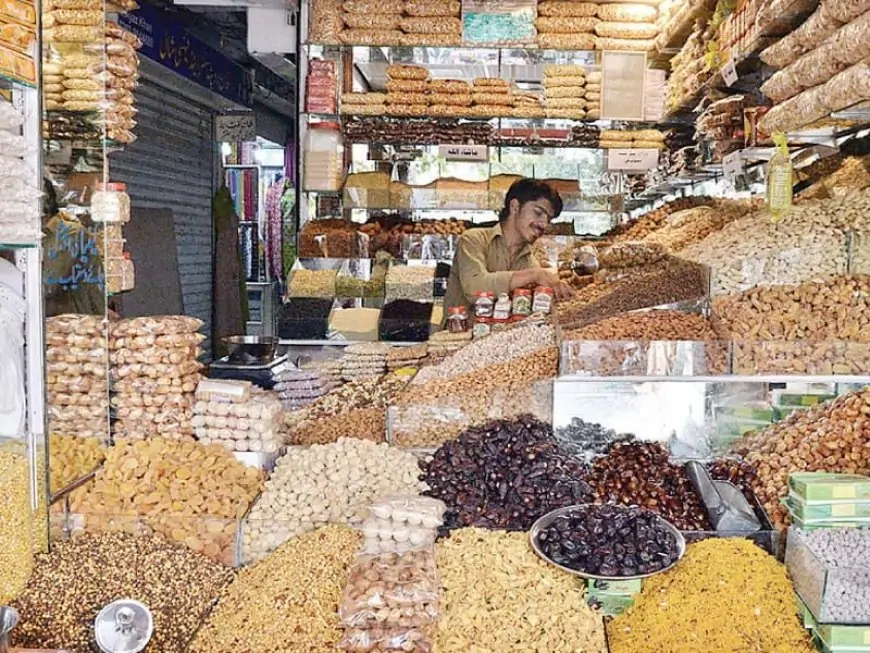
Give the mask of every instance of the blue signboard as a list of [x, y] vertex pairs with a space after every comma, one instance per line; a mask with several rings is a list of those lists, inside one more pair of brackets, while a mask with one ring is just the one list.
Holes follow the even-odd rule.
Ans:
[[252, 99], [251, 77], [245, 69], [211, 46], [194, 36], [173, 20], [170, 14], [143, 4], [138, 10], [120, 15], [117, 20], [121, 26], [138, 36], [143, 44], [139, 54], [157, 62], [184, 77], [235, 103], [250, 107]]

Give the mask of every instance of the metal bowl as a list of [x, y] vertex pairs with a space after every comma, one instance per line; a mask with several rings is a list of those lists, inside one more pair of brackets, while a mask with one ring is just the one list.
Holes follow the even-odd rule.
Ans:
[[555, 562], [545, 554], [538, 544], [537, 537], [539, 533], [550, 525], [559, 517], [575, 512], [580, 509], [596, 506], [599, 504], [579, 504], [554, 510], [539, 518], [532, 526], [529, 532], [531, 545], [537, 555], [547, 562], [570, 574], [583, 578], [607, 581], [634, 580], [645, 578], [664, 572], [674, 567], [682, 558], [685, 553], [686, 545], [683, 535], [676, 527], [656, 514], [657, 521], [674, 535], [677, 546], [677, 558], [671, 565], [651, 573], [629, 576], [605, 576], [582, 572], [559, 564]]
[[248, 365], [257, 364], [266, 364], [274, 360], [279, 343], [278, 338], [265, 336], [230, 336], [223, 339], [224, 344], [228, 347], [230, 363]]

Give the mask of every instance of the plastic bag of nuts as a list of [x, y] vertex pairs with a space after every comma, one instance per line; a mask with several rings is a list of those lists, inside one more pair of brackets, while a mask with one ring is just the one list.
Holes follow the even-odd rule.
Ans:
[[405, 628], [422, 627], [438, 618], [439, 585], [434, 553], [431, 548], [421, 550], [358, 556], [351, 572], [338, 608], [339, 617], [343, 626], [352, 628], [369, 627]]
[[338, 645], [340, 650], [362, 653], [366, 653], [370, 651], [398, 651], [420, 653], [429, 653], [432, 649], [431, 641], [434, 627], [422, 628], [386, 629], [378, 627], [370, 629], [362, 629], [354, 628], [346, 629]]

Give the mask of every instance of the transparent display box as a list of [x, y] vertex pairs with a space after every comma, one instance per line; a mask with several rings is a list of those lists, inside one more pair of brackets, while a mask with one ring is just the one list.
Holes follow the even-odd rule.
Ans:
[[389, 406], [387, 414], [388, 442], [398, 446], [415, 449], [433, 449], [450, 440], [454, 439], [470, 426], [483, 424], [492, 419], [508, 419], [529, 413], [541, 421], [550, 422], [553, 411], [553, 381], [544, 380], [511, 390], [500, 390], [493, 392], [472, 391], [464, 394], [437, 398], [422, 404], [404, 404]]
[[[843, 560], [841, 565], [836, 567], [827, 566], [809, 547], [798, 529], [791, 528], [788, 533], [785, 558], [785, 562], [797, 593], [806, 605], [816, 622], [828, 624], [843, 624], [854, 625], [870, 623], [870, 606], [865, 599], [870, 591], [870, 568], [849, 566], [848, 560]], [[851, 609], [844, 609], [845, 604], [852, 605]], [[844, 601], [844, 595], [852, 598]]]
[[730, 370], [730, 343], [725, 341], [623, 341], [563, 340], [560, 345], [560, 375], [565, 376], [691, 376], [728, 374]]
[[870, 375], [870, 343], [840, 340], [813, 341], [809, 340], [784, 341], [768, 340], [744, 341], [739, 340], [732, 343], [732, 366], [734, 374], [745, 375], [764, 374], [829, 375]]
[[628, 377], [561, 377], [554, 382], [553, 411], [553, 424], [556, 429], [565, 427], [575, 418], [602, 425], [619, 433], [632, 433], [640, 440], [661, 442], [667, 445], [674, 456], [681, 458], [705, 458], [724, 453], [733, 441], [746, 431], [765, 427], [773, 418], [770, 384], [798, 385], [808, 382], [826, 385], [828, 395], [851, 390], [845, 382], [861, 380], [853, 377], [732, 376], [715, 377], [678, 377], [660, 378]]

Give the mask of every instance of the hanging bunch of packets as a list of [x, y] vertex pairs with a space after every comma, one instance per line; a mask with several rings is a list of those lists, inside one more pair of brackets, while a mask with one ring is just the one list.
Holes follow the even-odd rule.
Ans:
[[507, 46], [529, 46], [535, 44], [537, 33], [535, 26], [537, 14], [537, 6], [535, 0], [462, 0], [462, 11], [463, 42], [470, 44], [498, 47]]
[[774, 222], [778, 222], [792, 206], [793, 186], [793, 167], [788, 149], [786, 135], [782, 132], [775, 132], [772, 137], [775, 147], [775, 151], [768, 164], [767, 177], [767, 205], [773, 216]]

